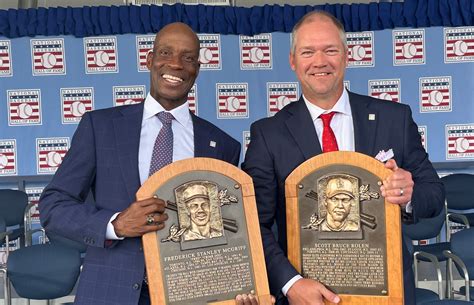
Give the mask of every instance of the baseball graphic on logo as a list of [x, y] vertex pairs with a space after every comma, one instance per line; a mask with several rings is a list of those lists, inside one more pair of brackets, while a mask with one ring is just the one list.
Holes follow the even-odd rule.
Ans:
[[80, 101], [74, 101], [70, 106], [70, 111], [74, 117], [81, 117], [86, 111], [86, 107], [84, 103]]
[[402, 48], [402, 53], [403, 57], [407, 58], [408, 59], [413, 58], [416, 54], [417, 50], [416, 46], [412, 43], [405, 43]]
[[391, 94], [384, 92], [382, 92], [379, 96], [379, 98], [385, 100], [389, 101], [393, 101], [393, 99], [391, 95]]
[[280, 110], [285, 106], [289, 104], [290, 103], [290, 99], [286, 96], [279, 96], [277, 99], [277, 108]]
[[0, 169], [2, 169], [6, 167], [8, 163], [8, 159], [6, 155], [0, 153]]
[[94, 55], [94, 61], [98, 66], [102, 67], [108, 64], [109, 62], [109, 56], [106, 52], [101, 50], [102, 51], [97, 51]]
[[255, 63], [257, 63], [261, 61], [264, 57], [264, 54], [262, 50], [258, 47], [252, 47], [254, 48], [250, 49], [249, 54], [250, 60]]
[[18, 105], [17, 112], [17, 114], [20, 118], [25, 119], [29, 118], [33, 113], [33, 109], [30, 104], [26, 103], [20, 103], [22, 104]]
[[4, 61], [1, 57], [0, 59], [0, 67], [3, 67], [4, 63]]
[[132, 99], [128, 99], [124, 101], [123, 104], [124, 105], [130, 105], [135, 103], [136, 102]]
[[468, 50], [468, 46], [466, 42], [461, 40], [459, 40], [455, 42], [453, 47], [455, 55], [459, 56], [463, 56]]
[[231, 96], [226, 99], [226, 107], [228, 111], [233, 112], [237, 111], [240, 107], [240, 101], [238, 98]]
[[359, 61], [363, 59], [366, 55], [366, 51], [365, 48], [359, 45], [356, 45], [352, 47], [352, 53], [351, 51], [352, 57], [353, 59]]
[[443, 96], [441, 92], [437, 90], [434, 90], [429, 93], [429, 102], [433, 105], [439, 105], [442, 101], [443, 103]]
[[51, 167], [56, 167], [60, 165], [62, 161], [61, 155], [58, 152], [54, 151], [49, 151], [46, 157], [47, 165]]
[[213, 55], [210, 49], [204, 47], [200, 49], [200, 54], [199, 61], [204, 64], [206, 64], [210, 62], [212, 60], [213, 56]]
[[455, 147], [456, 151], [462, 153], [466, 152], [469, 148], [469, 142], [466, 138], [462, 137], [455, 139]]
[[48, 52], [41, 55], [41, 62], [43, 66], [44, 67], [48, 69], [52, 68], [55, 66], [57, 61], [55, 56], [52, 53]]

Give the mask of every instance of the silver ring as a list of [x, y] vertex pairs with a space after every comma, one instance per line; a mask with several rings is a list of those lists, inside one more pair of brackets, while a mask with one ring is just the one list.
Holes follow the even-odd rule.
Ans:
[[154, 214], [150, 214], [146, 216], [146, 224], [149, 225], [153, 225], [154, 223]]
[[400, 188], [400, 196], [403, 196], [404, 195], [404, 191], [403, 188]]

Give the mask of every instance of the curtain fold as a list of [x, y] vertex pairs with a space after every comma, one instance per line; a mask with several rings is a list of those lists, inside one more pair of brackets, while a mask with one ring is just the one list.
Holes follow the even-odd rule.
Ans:
[[407, 27], [411, 28], [441, 26], [474, 26], [474, 0], [407, 0], [403, 2], [386, 2], [363, 4], [330, 4], [315, 6], [267, 5], [248, 8], [181, 4], [157, 6], [153, 5], [131, 6], [105, 6], [74, 8], [68, 7], [8, 10], [0, 10], [0, 36], [11, 38], [40, 35], [45, 36], [71, 35], [79, 37], [134, 33], [143, 34], [156, 32], [166, 24], [176, 21], [186, 22], [198, 33], [240, 34], [245, 35], [273, 32], [290, 32], [297, 21], [306, 13], [315, 9], [329, 11], [342, 22], [347, 32], [389, 29], [396, 27]]

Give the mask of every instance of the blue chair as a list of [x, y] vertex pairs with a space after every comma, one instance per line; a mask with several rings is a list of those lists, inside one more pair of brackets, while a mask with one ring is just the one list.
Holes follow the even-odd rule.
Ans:
[[[25, 213], [26, 208], [28, 205], [28, 197], [26, 193], [18, 190], [0, 189], [0, 214], [5, 222], [6, 227], [10, 229], [9, 242], [20, 238], [24, 240], [20, 244], [20, 245], [24, 243], [25, 233], [24, 223]], [[4, 246], [6, 244], [4, 240], [0, 240], [0, 246]]]
[[[413, 241], [418, 241], [417, 245], [413, 245], [411, 251], [414, 257], [414, 268], [417, 304], [423, 304], [427, 301], [439, 300], [444, 298], [442, 278], [442, 275], [439, 262], [448, 260], [443, 253], [444, 250], [450, 250], [450, 245], [446, 242], [438, 242], [431, 244], [423, 245], [418, 242], [421, 240], [432, 239], [438, 237], [445, 221], [445, 211], [443, 210], [436, 216], [432, 218], [420, 218], [416, 224], [402, 224], [402, 228], [403, 234]], [[437, 273], [438, 289], [438, 295], [431, 290], [418, 288], [418, 262], [420, 261], [431, 262]]]
[[[6, 264], [0, 264], [0, 271], [3, 275], [4, 281], [3, 280], [4, 286], [3, 285], [4, 296], [4, 304], [6, 305], [10, 305], [11, 303], [10, 285], [8, 280]], [[8, 244], [9, 242], [9, 236], [11, 232], [7, 231], [6, 228], [6, 223], [2, 216], [1, 218], [0, 216], [0, 244]], [[9, 253], [9, 247], [6, 247], [6, 256], [8, 259]]]
[[474, 287], [470, 285], [474, 277], [474, 228], [467, 228], [469, 229], [462, 230], [452, 235], [451, 242], [451, 251], [444, 251], [444, 253], [448, 258], [448, 267], [452, 270], [453, 261], [460, 275], [464, 278], [465, 284], [460, 291], [453, 291], [453, 293], [460, 294], [465, 296], [466, 301], [473, 300], [474, 302]]
[[423, 304], [426, 305], [474, 305], [474, 303], [466, 301], [458, 300], [439, 300], [437, 301], [433, 301], [425, 303]]

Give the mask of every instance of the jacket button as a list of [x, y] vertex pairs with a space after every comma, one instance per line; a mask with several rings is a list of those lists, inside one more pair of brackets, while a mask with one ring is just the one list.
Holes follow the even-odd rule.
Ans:
[[139, 290], [140, 288], [140, 284], [136, 283], [134, 284], [132, 285], [134, 286], [132, 286], [134, 290]]

